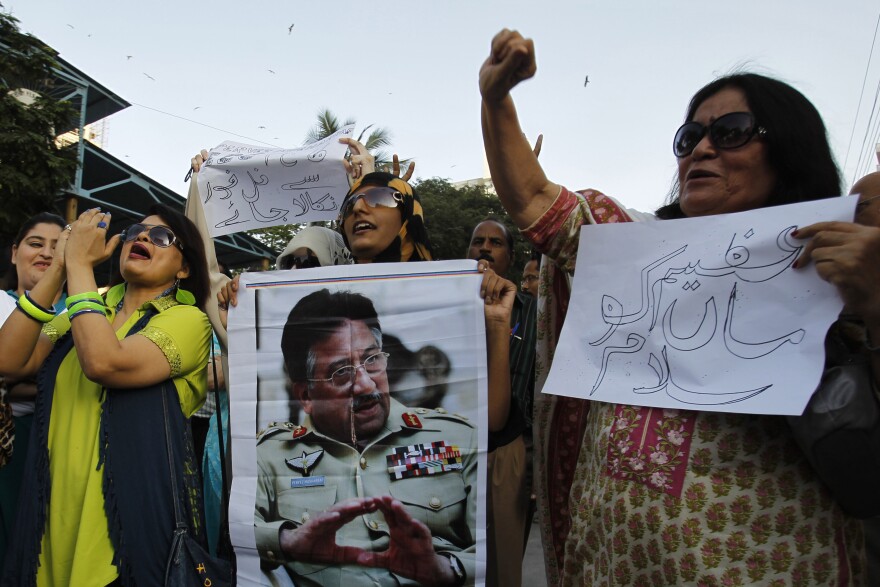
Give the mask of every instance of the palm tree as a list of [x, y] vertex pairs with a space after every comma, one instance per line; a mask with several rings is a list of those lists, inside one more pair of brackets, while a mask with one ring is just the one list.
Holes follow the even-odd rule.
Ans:
[[[367, 149], [374, 157], [377, 170], [390, 168], [392, 162], [389, 153], [382, 148], [391, 145], [391, 133], [387, 128], [378, 127], [371, 131], [364, 141], [364, 136], [376, 125], [370, 124], [363, 129], [356, 140], [364, 144]], [[356, 123], [356, 119], [348, 117], [341, 125], [336, 115], [330, 110], [326, 108], [317, 112], [317, 124], [306, 133], [305, 145], [329, 137], [343, 126]]]

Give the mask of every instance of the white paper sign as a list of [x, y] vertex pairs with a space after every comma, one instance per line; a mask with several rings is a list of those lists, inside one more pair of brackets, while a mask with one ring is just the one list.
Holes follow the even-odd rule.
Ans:
[[813, 265], [795, 270], [791, 265], [807, 242], [791, 237], [793, 229], [820, 221], [852, 219], [856, 198], [834, 198], [825, 200], [710, 217], [654, 222], [586, 226], [582, 227], [571, 301], [544, 392], [599, 401], [654, 407], [742, 413], [800, 415], [819, 382], [823, 367], [825, 335], [844, 305], [833, 286], [819, 278]]
[[347, 125], [329, 137], [303, 147], [289, 149], [260, 147], [227, 141], [212, 149], [198, 176], [198, 185], [212, 237], [253, 229], [320, 220], [335, 220], [340, 206], [349, 187], [342, 161], [347, 145], [338, 142], [339, 137], [352, 136], [354, 125]]
[[[233, 479], [229, 516], [231, 537], [237, 556], [238, 585], [320, 584], [335, 587], [412, 582], [412, 571], [390, 560], [375, 568], [294, 555], [275, 548], [281, 525], [300, 530], [312, 519], [311, 533], [326, 509], [361, 499], [391, 495], [403, 501], [405, 509], [430, 531], [428, 546], [437, 551], [451, 551], [469, 567], [467, 585], [482, 585], [485, 572], [485, 457], [488, 447], [485, 327], [479, 289], [482, 278], [472, 260], [357, 265], [241, 274], [237, 306], [229, 312], [229, 361]], [[424, 557], [424, 539], [406, 534], [405, 516], [398, 514], [393, 529], [382, 512], [360, 513], [336, 532], [316, 535], [314, 540], [372, 553], [384, 553], [393, 537], [396, 548], [415, 548], [408, 558]], [[368, 298], [377, 320], [368, 341], [378, 343], [388, 363], [375, 370], [364, 355], [351, 360], [357, 383], [350, 385], [351, 400], [339, 401], [335, 393], [347, 394], [332, 379], [340, 364], [322, 365], [338, 343], [346, 355], [365, 339], [357, 324], [370, 319], [362, 298]], [[355, 400], [370, 399], [367, 391], [389, 397], [382, 426], [354, 448], [346, 433], [344, 442], [333, 438], [334, 426], [350, 422], [355, 435], [359, 421], [380, 418], [379, 400], [359, 415]], [[308, 385], [288, 381], [283, 345], [291, 356], [304, 350], [288, 339], [297, 331], [310, 342], [308, 353], [326, 372], [316, 372]], [[292, 308], [309, 307], [308, 317], [290, 318]], [[328, 301], [316, 311], [315, 299]], [[371, 535], [364, 523], [376, 523]], [[323, 338], [313, 332], [333, 332]], [[308, 389], [308, 405], [302, 401]]]

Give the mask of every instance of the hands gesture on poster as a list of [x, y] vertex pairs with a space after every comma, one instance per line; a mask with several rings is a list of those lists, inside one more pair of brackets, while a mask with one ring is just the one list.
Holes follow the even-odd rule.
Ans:
[[479, 85], [484, 102], [499, 102], [507, 96], [512, 88], [522, 81], [531, 78], [536, 72], [536, 66], [534, 45], [532, 40], [523, 38], [521, 33], [504, 29], [492, 39], [490, 55], [483, 64], [479, 73]]
[[[412, 518], [401, 503], [390, 496], [371, 498], [357, 498], [336, 504], [295, 529], [281, 529], [280, 544], [285, 557], [292, 560], [311, 563], [348, 564], [385, 568], [398, 575], [409, 578], [429, 587], [454, 584], [455, 578], [447, 559], [434, 553], [431, 531], [421, 522]], [[390, 545], [386, 551], [372, 552], [357, 547], [339, 546], [335, 539], [336, 532], [346, 524], [363, 515], [372, 513], [381, 510], [389, 529]]]
[[387, 550], [379, 552], [364, 552], [358, 559], [357, 563], [365, 566], [386, 568], [394, 574], [412, 579], [425, 586], [439, 586], [455, 584], [456, 579], [451, 569], [448, 559], [437, 554], [434, 550], [431, 532], [426, 525], [412, 517], [401, 502], [390, 496], [380, 496], [372, 500], [382, 512], [389, 528], [390, 544]]
[[280, 533], [280, 546], [286, 558], [297, 561], [313, 563], [348, 564], [358, 564], [359, 558], [367, 553], [363, 549], [355, 547], [343, 547], [336, 544], [335, 533], [345, 525], [360, 516], [374, 512], [378, 509], [373, 498], [357, 498], [338, 503], [316, 515], [296, 529], [282, 529]]

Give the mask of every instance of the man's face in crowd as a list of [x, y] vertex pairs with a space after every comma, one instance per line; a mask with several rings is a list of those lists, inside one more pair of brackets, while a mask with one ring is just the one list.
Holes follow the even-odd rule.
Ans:
[[495, 273], [503, 277], [507, 275], [511, 261], [511, 252], [508, 246], [505, 229], [495, 221], [483, 221], [474, 229], [467, 255], [468, 259], [486, 259]]
[[[294, 383], [294, 391], [302, 403], [303, 410], [310, 415], [317, 431], [338, 441], [352, 443], [352, 423], [357, 442], [372, 438], [382, 429], [389, 415], [390, 405], [389, 387], [386, 369], [369, 374], [364, 366], [359, 366], [348, 385], [338, 386], [332, 380], [324, 381], [298, 382]], [[330, 379], [338, 369], [349, 366], [361, 365], [370, 357], [382, 351], [366, 322], [347, 320], [328, 338], [314, 344], [311, 348], [316, 360], [313, 379]]]
[[538, 297], [539, 275], [539, 270], [538, 261], [530, 260], [523, 269], [521, 287], [522, 291], [528, 293], [536, 298]]

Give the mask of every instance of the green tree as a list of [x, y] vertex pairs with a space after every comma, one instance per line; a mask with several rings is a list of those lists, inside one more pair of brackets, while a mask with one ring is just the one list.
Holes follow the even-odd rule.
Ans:
[[56, 52], [33, 36], [20, 32], [17, 19], [7, 13], [0, 11], [0, 200], [4, 204], [0, 209], [0, 242], [8, 244], [24, 221], [35, 213], [53, 209], [56, 197], [73, 182], [77, 165], [76, 147], [60, 147], [55, 138], [59, 134], [76, 126], [76, 110], [68, 103], [51, 98]]
[[[360, 133], [357, 140], [363, 144], [374, 157], [377, 170], [388, 168], [392, 163], [389, 153], [383, 149], [391, 145], [391, 134], [388, 129], [369, 124]], [[331, 135], [337, 131], [343, 126], [356, 123], [356, 119], [349, 117], [341, 125], [337, 116], [330, 110], [326, 108], [317, 112], [317, 122], [307, 133], [305, 141], [306, 144], [318, 141]]]
[[497, 197], [481, 186], [469, 186], [458, 188], [446, 180], [438, 178], [420, 180], [415, 186], [423, 207], [426, 227], [431, 241], [435, 259], [441, 260], [465, 258], [473, 230], [478, 223], [488, 216], [494, 216], [501, 220], [514, 236], [514, 262], [508, 277], [518, 284], [522, 267], [528, 259], [530, 248], [528, 244], [519, 234]]

